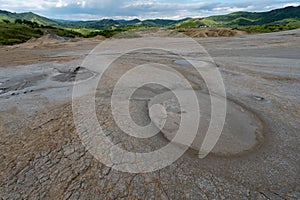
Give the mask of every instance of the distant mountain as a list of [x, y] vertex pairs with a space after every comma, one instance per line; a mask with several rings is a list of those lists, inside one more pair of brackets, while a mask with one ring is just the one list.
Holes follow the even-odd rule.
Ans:
[[107, 19], [88, 21], [76, 21], [56, 20], [52, 20], [45, 17], [40, 16], [31, 12], [23, 13], [13, 13], [5, 11], [0, 11], [0, 20], [8, 20], [13, 21], [17, 19], [23, 19], [41, 24], [47, 26], [51, 26], [67, 28], [80, 28], [104, 30], [106, 29], [108, 30], [116, 28], [120, 28], [130, 26], [153, 27], [169, 27], [188, 28], [192, 28], [212, 26], [227, 26], [231, 27], [250, 26], [271, 24], [288, 25], [295, 25], [300, 28], [300, 6], [296, 7], [288, 7], [267, 12], [235, 12], [230, 14], [224, 15], [214, 16], [202, 18], [190, 18], [179, 20], [156, 19], [146, 20], [142, 21], [138, 19], [128, 20], [117, 20]]
[[116, 20], [117, 22], [123, 25], [134, 25], [142, 21], [138, 19], [134, 19], [132, 20]]
[[60, 22], [60, 26], [66, 28], [79, 28], [96, 29], [103, 30], [108, 29], [112, 29], [112, 28], [121, 26], [122, 25], [118, 22], [114, 20], [110, 19], [102, 19], [102, 20], [84, 21], [76, 21], [64, 22]]
[[179, 22], [175, 20], [158, 19], [152, 19], [154, 20], [145, 20], [138, 23], [138, 25], [145, 26], [157, 26], [159, 27], [170, 26], [174, 25]]

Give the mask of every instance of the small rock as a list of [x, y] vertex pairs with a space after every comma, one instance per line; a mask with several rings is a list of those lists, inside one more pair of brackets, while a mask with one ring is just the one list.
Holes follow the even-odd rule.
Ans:
[[266, 99], [264, 97], [258, 96], [253, 96], [254, 99], [258, 101], [264, 101]]
[[63, 154], [66, 156], [68, 156], [76, 151], [75, 150], [73, 147], [67, 146], [63, 148]]
[[110, 167], [105, 167], [102, 173], [102, 174], [107, 175], [110, 173], [111, 169]]

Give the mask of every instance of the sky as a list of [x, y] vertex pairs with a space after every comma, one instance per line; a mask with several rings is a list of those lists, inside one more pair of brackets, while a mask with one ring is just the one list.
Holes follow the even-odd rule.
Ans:
[[202, 17], [225, 14], [238, 11], [268, 11], [273, 9], [291, 6], [296, 6], [300, 5], [299, 0], [234, 0], [151, 0], [25, 0], [0, 0], [0, 10], [5, 10], [13, 12], [33, 12], [46, 17], [54, 19], [77, 20], [93, 20], [106, 18], [117, 19], [132, 19], [136, 18], [143, 19], [154, 19], [158, 18], [165, 19], [180, 19], [188, 17]]

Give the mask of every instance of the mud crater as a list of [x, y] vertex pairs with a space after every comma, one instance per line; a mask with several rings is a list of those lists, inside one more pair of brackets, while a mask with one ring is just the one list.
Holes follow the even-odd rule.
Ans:
[[94, 73], [91, 71], [83, 67], [79, 66], [68, 70], [58, 70], [59, 72], [59, 74], [52, 77], [51, 76], [51, 80], [59, 82], [73, 82], [77, 80], [78, 81], [85, 80], [90, 78], [94, 76]]
[[[263, 123], [254, 114], [243, 107], [227, 99], [227, 108], [224, 126], [221, 134], [211, 153], [218, 155], [237, 155], [252, 150], [262, 142], [263, 138]], [[182, 110], [174, 93], [170, 92], [167, 92], [156, 96], [149, 101], [148, 107], [150, 114], [149, 113], [151, 119], [158, 128], [159, 128], [167, 140], [184, 145], [185, 138], [182, 138], [182, 143], [180, 138], [175, 141], [173, 140], [176, 135], [180, 125], [181, 125], [181, 116], [190, 114], [183, 110]], [[198, 132], [189, 148], [199, 151], [209, 126], [211, 118], [211, 104], [209, 95], [196, 90], [196, 93], [200, 109], [200, 119]], [[189, 102], [189, 97], [193, 91], [185, 90], [178, 92], [187, 97], [185, 100]], [[162, 110], [156, 109], [152, 109], [153, 107], [157, 107], [157, 105], [161, 106]], [[222, 99], [218, 97], [218, 101], [221, 101]]]

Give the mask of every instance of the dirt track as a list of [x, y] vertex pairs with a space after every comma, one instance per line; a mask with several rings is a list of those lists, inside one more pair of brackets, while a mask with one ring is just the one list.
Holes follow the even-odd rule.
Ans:
[[[228, 98], [233, 102], [248, 110], [260, 120], [263, 125], [263, 138], [255, 148], [238, 155], [221, 156], [212, 153], [204, 159], [199, 159], [194, 150], [190, 150], [170, 166], [152, 173], [134, 174], [118, 172], [99, 163], [87, 150], [78, 137], [74, 124], [71, 104], [73, 74], [84, 58], [100, 41], [84, 41], [36, 46], [0, 47], [0, 159], [0, 196], [4, 199], [36, 198], [69, 199], [127, 199], [175, 199], [300, 199], [300, 156], [300, 124], [300, 30], [286, 32], [226, 38], [210, 38], [196, 39], [210, 54], [218, 66], [223, 78]], [[165, 145], [169, 142], [160, 134], [148, 140], [139, 140], [125, 137], [111, 120], [109, 95], [112, 84], [108, 78], [105, 86], [106, 92], [96, 94], [96, 110], [100, 124], [106, 128], [113, 143], [121, 143], [126, 150], [147, 152]], [[121, 59], [115, 65], [124, 71], [133, 64], [155, 61], [173, 66], [189, 77], [196, 90], [205, 91], [202, 79], [171, 55], [154, 52], [139, 52]], [[81, 70], [83, 80], [89, 78], [93, 72]], [[140, 113], [138, 103], [132, 110]], [[118, 76], [112, 71], [109, 77]], [[146, 120], [138, 115], [137, 120]]]

